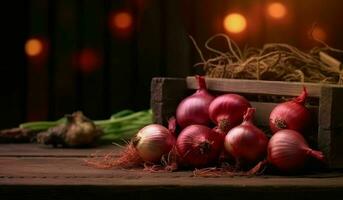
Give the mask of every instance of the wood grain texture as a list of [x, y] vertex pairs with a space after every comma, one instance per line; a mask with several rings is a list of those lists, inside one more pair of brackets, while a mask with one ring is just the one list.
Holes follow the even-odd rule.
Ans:
[[125, 170], [123, 169], [98, 169], [85, 165], [84, 158], [55, 158], [39, 157], [35, 158], [29, 157], [2, 157], [0, 160], [0, 185], [9, 185], [21, 183], [27, 185], [36, 185], [25, 181], [30, 180], [32, 181], [46, 179], [41, 184], [45, 185], [56, 184], [79, 185], [85, 184], [88, 180], [88, 184], [93, 185], [133, 186], [188, 186], [192, 187], [201, 186], [208, 186], [247, 187], [271, 187], [275, 186], [282, 187], [343, 187], [343, 177], [341, 173], [311, 175], [307, 177], [306, 176], [284, 177], [267, 175], [253, 178], [237, 176], [233, 177], [227, 176], [207, 178], [201, 177], [194, 177], [192, 171], [164, 172], [149, 173], [141, 168]]
[[45, 179], [45, 181], [39, 184], [46, 185], [64, 184], [69, 185], [80, 185], [88, 183], [90, 185], [97, 185], [101, 186], [105, 185], [120, 186], [158, 186], [195, 187], [199, 186], [208, 187], [214, 186], [223, 187], [238, 187], [243, 188], [252, 187], [263, 188], [274, 187], [304, 187], [329, 188], [333, 186], [343, 188], [343, 178], [341, 173], [329, 174], [320, 174], [307, 177], [305, 176], [289, 177], [273, 176], [269, 175], [251, 178], [238, 176], [233, 177], [227, 176], [207, 178], [193, 176], [193, 171], [163, 172], [149, 173], [141, 168], [125, 170], [126, 169], [98, 169], [85, 165], [83, 158], [1, 158], [0, 161], [2, 165], [0, 168], [0, 185], [9, 185], [21, 183], [27, 185], [36, 185], [25, 181], [31, 180], [32, 181]]
[[98, 156], [104, 155], [113, 151], [115, 153], [121, 150], [113, 145], [102, 146], [98, 149], [90, 148], [81, 149], [63, 148], [53, 148], [53, 147], [29, 143], [27, 144], [0, 144], [0, 157], [88, 157], [92, 154], [97, 153]]
[[343, 97], [343, 88], [322, 87], [319, 110], [319, 126], [318, 141], [320, 149], [322, 149], [328, 159], [330, 166], [337, 167], [343, 166], [343, 117], [342, 119], [343, 107], [342, 103]]
[[178, 78], [156, 78], [158, 77], [152, 79], [151, 86], [151, 102], [150, 102], [153, 113], [153, 119], [155, 123], [166, 125], [169, 118], [176, 115], [175, 114], [177, 106], [182, 99], [187, 96], [187, 92], [186, 83], [184, 79]]
[[[94, 197], [104, 199], [112, 198], [119, 199], [151, 199], [159, 198], [168, 199], [183, 198], [188, 196], [199, 199], [225, 199], [230, 198], [251, 199], [257, 196], [267, 199], [321, 199], [325, 198], [338, 199], [343, 195], [343, 176], [341, 172], [335, 172], [320, 174], [313, 174], [302, 176], [285, 177], [268, 175], [252, 177], [231, 176], [223, 176], [214, 178], [194, 177], [192, 171], [162, 172], [150, 173], [141, 169], [96, 169], [85, 165], [83, 157], [77, 157], [84, 152], [95, 151], [109, 151], [108, 147], [99, 147], [95, 149], [80, 150], [70, 149], [45, 149], [33, 144], [29, 145], [18, 144], [16, 145], [7, 145], [7, 151], [12, 149], [15, 155], [0, 156], [0, 196], [6, 199], [47, 199], [51, 198], [58, 199], [94, 199]], [[0, 152], [6, 152], [6, 147], [0, 145]], [[30, 157], [26, 152], [32, 152]], [[37, 152], [40, 156], [34, 156]], [[62, 157], [54, 157], [59, 154]], [[118, 155], [117, 151], [114, 155]]]
[[152, 79], [151, 84], [151, 101], [157, 102], [161, 102], [167, 100], [182, 100], [179, 98], [183, 98], [187, 93], [186, 83], [184, 79], [180, 78], [168, 78], [156, 77]]
[[[285, 82], [277, 81], [268, 81], [246, 80], [226, 79], [210, 78], [206, 78], [206, 81], [208, 89], [211, 90], [223, 92], [235, 92], [239, 93], [260, 94], [277, 95], [298, 96], [302, 90], [303, 86], [306, 86], [308, 93], [310, 97], [321, 97], [321, 88], [324, 84], [308, 83]], [[189, 89], [193, 89], [197, 88], [197, 83], [194, 77], [187, 77], [187, 86]], [[335, 88], [340, 88], [343, 86], [333, 85], [327, 85]]]

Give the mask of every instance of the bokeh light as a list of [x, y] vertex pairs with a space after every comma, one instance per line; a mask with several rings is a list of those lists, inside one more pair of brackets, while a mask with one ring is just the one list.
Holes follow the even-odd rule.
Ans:
[[285, 5], [279, 2], [273, 2], [268, 5], [267, 11], [270, 17], [271, 16], [273, 18], [277, 19], [281, 19], [285, 17], [287, 13], [287, 9]]
[[127, 29], [131, 28], [133, 22], [131, 14], [125, 11], [123, 11], [121, 12], [115, 13], [112, 17], [112, 22], [113, 26], [117, 29]]
[[322, 28], [317, 26], [312, 29], [312, 33], [311, 33], [313, 38], [321, 41], [326, 41], [327, 39], [327, 34], [325, 30]]
[[89, 48], [85, 48], [79, 52], [77, 59], [77, 65], [82, 72], [86, 73], [90, 73], [94, 71], [99, 68], [101, 64], [99, 56], [93, 49]]
[[240, 33], [245, 30], [247, 26], [247, 22], [245, 17], [241, 14], [237, 13], [232, 13], [230, 14], [229, 14], [224, 18], [223, 25], [226, 31], [233, 33]]
[[31, 38], [27, 40], [25, 44], [25, 51], [28, 56], [33, 57], [41, 55], [43, 51], [44, 46], [42, 41], [36, 38]]

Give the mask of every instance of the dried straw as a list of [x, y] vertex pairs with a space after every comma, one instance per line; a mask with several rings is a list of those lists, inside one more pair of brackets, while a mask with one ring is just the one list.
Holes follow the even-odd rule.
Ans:
[[[343, 51], [329, 47], [326, 43], [315, 38], [314, 39], [324, 46], [322, 47], [317, 47], [312, 49], [307, 53], [298, 49], [295, 47], [288, 44], [280, 43], [273, 43], [265, 44], [262, 49], [249, 47], [242, 50], [237, 45], [228, 35], [222, 34], [216, 34], [208, 39], [205, 44], [206, 49], [215, 55], [213, 58], [206, 59], [201, 50], [195, 41], [190, 35], [190, 37], [202, 61], [193, 65], [197, 67], [201, 66], [205, 70], [206, 76], [214, 78], [252, 79], [261, 80], [270, 80], [285, 81], [342, 84], [343, 82], [343, 71], [332, 68], [320, 60], [319, 55], [319, 51], [332, 52], [336, 52], [343, 53]], [[228, 48], [227, 52], [220, 51], [211, 46], [213, 41], [220, 38], [224, 39], [227, 44]]]

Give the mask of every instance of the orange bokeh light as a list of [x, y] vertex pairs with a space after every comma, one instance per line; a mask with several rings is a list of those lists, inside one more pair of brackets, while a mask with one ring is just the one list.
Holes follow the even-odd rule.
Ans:
[[28, 56], [33, 57], [41, 55], [43, 51], [43, 42], [40, 40], [36, 38], [30, 38], [32, 39], [28, 39], [25, 44], [25, 51]]
[[278, 19], [284, 18], [286, 16], [287, 12], [286, 6], [284, 4], [277, 2], [273, 2], [275, 3], [270, 3], [268, 6], [267, 11], [269, 15], [273, 18]]
[[320, 27], [314, 27], [312, 31], [312, 36], [315, 40], [316, 39], [323, 41], [326, 41], [327, 39], [327, 34], [325, 30]]
[[247, 26], [247, 22], [245, 17], [242, 15], [238, 13], [232, 13], [230, 14], [229, 14], [224, 18], [223, 25], [226, 31], [233, 33], [240, 33], [245, 30]]
[[112, 23], [115, 28], [120, 29], [127, 29], [131, 28], [133, 22], [132, 15], [130, 13], [123, 11], [121, 12], [119, 12], [113, 15], [112, 19]]

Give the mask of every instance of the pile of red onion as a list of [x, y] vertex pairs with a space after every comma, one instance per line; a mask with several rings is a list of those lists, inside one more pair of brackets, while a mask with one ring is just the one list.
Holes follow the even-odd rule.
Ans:
[[[216, 97], [207, 91], [206, 83], [204, 77], [197, 76], [198, 90], [193, 94], [187, 97], [180, 102], [176, 110], [176, 119], [171, 119], [168, 128], [155, 124], [150, 125], [140, 130], [132, 141], [130, 146], [135, 152], [134, 157], [141, 162], [146, 162], [158, 165], [162, 164], [166, 157], [177, 157], [177, 167], [198, 168], [215, 166], [219, 166], [223, 161], [222, 157], [229, 157], [234, 161], [228, 164], [235, 165], [236, 170], [248, 169], [244, 166], [254, 167], [257, 163], [264, 160], [282, 172], [290, 173], [303, 169], [308, 159], [312, 157], [324, 162], [324, 157], [322, 153], [311, 149], [303, 136], [307, 134], [308, 127], [311, 126], [311, 115], [305, 104], [308, 95], [305, 86], [300, 96], [290, 101], [281, 103], [274, 108], [270, 115], [270, 126], [273, 136], [269, 139], [263, 131], [253, 124], [254, 112], [260, 112], [254, 109], [246, 98], [237, 94], [223, 94]], [[179, 134], [175, 133], [175, 130], [180, 130]]]
[[291, 173], [296, 172], [303, 169], [308, 159], [312, 157], [324, 163], [324, 156], [321, 152], [311, 149], [303, 136], [308, 134], [311, 123], [311, 116], [310, 111], [306, 108], [305, 104], [308, 94], [306, 89], [304, 86], [302, 93], [297, 97], [290, 101], [285, 102], [278, 105], [271, 112], [269, 120], [271, 132], [274, 134], [271, 138], [268, 145], [268, 162], [282, 172]]

